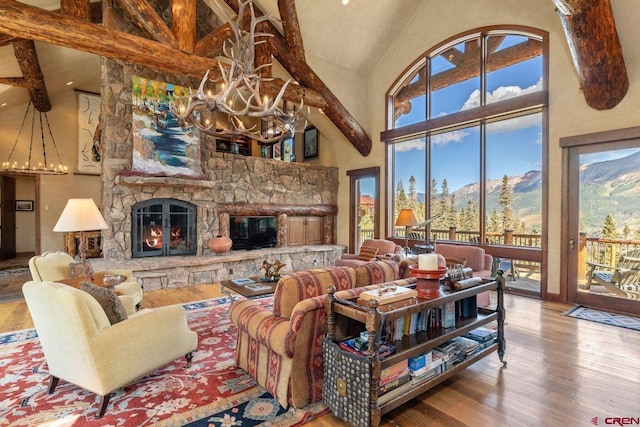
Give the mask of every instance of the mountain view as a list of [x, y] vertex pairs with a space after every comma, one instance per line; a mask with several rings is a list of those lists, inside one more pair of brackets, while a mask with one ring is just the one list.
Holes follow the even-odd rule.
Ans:
[[640, 218], [638, 214], [640, 207], [640, 149], [638, 151], [628, 156], [613, 160], [609, 160], [581, 165], [580, 172], [580, 230], [586, 232], [589, 237], [596, 237], [602, 234], [603, 224], [609, 214], [615, 223], [617, 232], [623, 234], [623, 230], [626, 225], [631, 231], [629, 238], [634, 238], [635, 233], [640, 229]]

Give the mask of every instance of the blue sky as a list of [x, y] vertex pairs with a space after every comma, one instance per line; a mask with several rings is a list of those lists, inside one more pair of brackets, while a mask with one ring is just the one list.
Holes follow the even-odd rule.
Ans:
[[[487, 179], [501, 179], [503, 175], [518, 176], [528, 171], [541, 169], [541, 114], [537, 114], [487, 125]], [[432, 165], [432, 177], [438, 181], [438, 190], [443, 178], [447, 178], [449, 190], [453, 191], [467, 184], [477, 182], [479, 177], [479, 128], [475, 127], [433, 136]], [[536, 58], [489, 74], [487, 78], [487, 103], [541, 90], [542, 59]], [[432, 97], [432, 113], [434, 117], [461, 111], [479, 106], [480, 101], [479, 78], [475, 78], [435, 91]], [[401, 178], [406, 191], [410, 176], [415, 175], [417, 182], [417, 192], [424, 193], [425, 157], [425, 140], [403, 142], [396, 148], [396, 175], [393, 189]], [[399, 127], [425, 120], [425, 97], [414, 99], [411, 113], [400, 117], [395, 126]], [[435, 73], [452, 67], [445, 59], [437, 57], [432, 62]], [[520, 37], [507, 37], [501, 48], [522, 41]], [[454, 164], [456, 173], [452, 173]]]

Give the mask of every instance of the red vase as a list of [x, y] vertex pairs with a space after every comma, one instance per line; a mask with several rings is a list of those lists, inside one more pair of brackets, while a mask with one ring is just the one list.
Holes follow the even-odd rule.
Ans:
[[209, 240], [208, 245], [209, 249], [213, 252], [217, 254], [222, 254], [228, 252], [231, 248], [233, 243], [231, 239], [227, 236], [217, 235], [217, 236]]

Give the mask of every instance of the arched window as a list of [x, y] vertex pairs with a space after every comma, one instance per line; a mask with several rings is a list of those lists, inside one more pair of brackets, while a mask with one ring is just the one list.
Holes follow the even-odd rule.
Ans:
[[[387, 203], [391, 229], [400, 209], [413, 208], [419, 222], [437, 216], [422, 232], [422, 237], [440, 240], [452, 240], [488, 244], [541, 247], [544, 227], [543, 210], [547, 134], [547, 60], [548, 43], [546, 33], [531, 28], [502, 26], [474, 30], [447, 40], [423, 54], [399, 77], [387, 93], [387, 124], [380, 138], [388, 144], [389, 183], [390, 197]], [[405, 227], [396, 227], [388, 232], [398, 236], [404, 235]], [[412, 236], [421, 235], [418, 226]]]

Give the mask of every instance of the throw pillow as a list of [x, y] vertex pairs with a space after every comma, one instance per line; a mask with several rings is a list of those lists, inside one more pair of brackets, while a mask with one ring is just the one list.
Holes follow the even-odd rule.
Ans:
[[126, 309], [120, 300], [111, 288], [100, 287], [88, 282], [81, 282], [79, 286], [81, 290], [85, 291], [95, 298], [102, 307], [109, 320], [112, 325], [127, 319]]
[[358, 259], [361, 260], [366, 261], [370, 261], [375, 258], [378, 252], [378, 248], [369, 247], [365, 246], [362, 246], [358, 255]]

